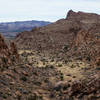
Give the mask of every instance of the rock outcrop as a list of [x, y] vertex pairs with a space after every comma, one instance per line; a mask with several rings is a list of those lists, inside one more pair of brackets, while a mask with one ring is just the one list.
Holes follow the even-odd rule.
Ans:
[[[4, 65], [8, 66], [6, 65], [14, 63], [14, 61], [19, 59], [17, 49], [14, 44], [15, 43], [11, 43], [11, 47], [8, 46], [5, 41], [3, 36], [0, 34], [0, 66]], [[16, 56], [15, 57], [15, 58], [12, 57]]]
[[13, 42], [11, 42], [10, 45], [10, 50], [12, 55], [15, 56], [15, 57], [18, 61], [19, 57], [19, 54], [18, 53], [16, 44]]

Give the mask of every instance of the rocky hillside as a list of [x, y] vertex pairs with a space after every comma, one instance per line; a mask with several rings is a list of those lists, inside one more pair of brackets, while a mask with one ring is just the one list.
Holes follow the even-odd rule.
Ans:
[[[43, 27], [33, 29], [32, 31], [28, 32], [26, 31], [21, 33], [17, 35], [16, 40], [15, 40], [18, 45], [19, 48], [34, 49], [43, 51], [46, 50], [50, 51], [55, 50], [53, 51], [61, 50], [64, 46], [69, 45], [71, 48], [74, 43], [78, 45], [81, 41], [81, 44], [84, 43], [86, 37], [88, 42], [88, 40], [94, 42], [91, 40], [95, 39], [93, 40], [97, 43], [96, 44], [91, 43], [92, 46], [99, 44], [100, 38], [100, 28], [99, 30], [100, 23], [99, 21], [100, 15], [95, 14], [91, 13], [75, 12], [74, 12], [71, 10], [70, 10], [67, 15], [67, 17], [68, 18], [59, 20], [56, 22]], [[96, 47], [99, 49], [99, 46]], [[81, 40], [82, 38], [82, 42]]]
[[[25, 54], [25, 50], [21, 55], [20, 53], [21, 60], [19, 63], [17, 62], [19, 58], [19, 54], [18, 54], [16, 46], [14, 42], [11, 42], [9, 46], [6, 43], [2, 35], [0, 35], [0, 100], [100, 100], [100, 72], [99, 67], [93, 68], [92, 69], [90, 65], [81, 67], [82, 61], [79, 65], [76, 61], [77, 66], [73, 63], [72, 65], [68, 64], [70, 61], [65, 65], [57, 65], [59, 64], [56, 60], [57, 66], [56, 64], [52, 65], [53, 64], [48, 61], [51, 59], [44, 59], [44, 56], [41, 56], [41, 53], [38, 52], [36, 55], [40, 56], [41, 61], [44, 63], [42, 67], [36, 66], [35, 63], [38, 64], [39, 62], [38, 60], [36, 61], [33, 60], [31, 63], [27, 60], [22, 61], [23, 59], [21, 58], [25, 57], [28, 59], [29, 57], [27, 56], [35, 56], [34, 52], [26, 52]], [[86, 33], [83, 31], [81, 31], [76, 35]], [[80, 45], [76, 40], [75, 46]], [[84, 41], [84, 38], [82, 38], [82, 41]], [[51, 62], [55, 63], [54, 62], [53, 59]], [[73, 74], [69, 74], [70, 71]], [[83, 77], [77, 78], [80, 76], [79, 75]], [[77, 73], [74, 72], [76, 71]], [[78, 76], [76, 75], [79, 74]], [[65, 70], [66, 68], [66, 72]], [[64, 73], [63, 71], [64, 69]]]
[[16, 42], [18, 47], [18, 52], [16, 46], [14, 42], [13, 42], [8, 46], [5, 41], [3, 37], [0, 35], [0, 57], [1, 55], [0, 64], [0, 100], [100, 100], [100, 27], [99, 19], [97, 23], [97, 21], [98, 20], [100, 15], [95, 14], [91, 14], [80, 12], [73, 12], [72, 10], [67, 13], [67, 18], [59, 20], [56, 22], [43, 27], [35, 28], [30, 31], [21, 32], [16, 38], [15, 41]]
[[71, 31], [72, 28], [76, 28], [79, 29], [79, 27], [78, 22], [74, 22], [74, 25], [72, 21], [69, 21], [65, 19], [62, 19], [56, 22], [43, 27], [33, 29], [32, 31], [28, 32], [26, 31], [21, 33], [17, 35], [16, 40], [15, 40], [18, 45], [20, 45], [17, 47], [21, 48], [25, 48], [27, 49], [29, 48], [36, 49], [40, 50], [39, 49], [43, 50], [41, 49], [46, 50], [50, 50], [55, 48], [57, 49], [62, 48], [62, 46], [66, 44], [69, 40], [72, 40], [72, 35], [73, 35]]
[[34, 20], [30, 21], [24, 21], [10, 22], [4, 23], [0, 23], [0, 31], [4, 36], [9, 37], [14, 37], [20, 32], [25, 31], [29, 31], [33, 29], [34, 27], [38, 27], [43, 26], [50, 24], [50, 22], [43, 21], [39, 21]]

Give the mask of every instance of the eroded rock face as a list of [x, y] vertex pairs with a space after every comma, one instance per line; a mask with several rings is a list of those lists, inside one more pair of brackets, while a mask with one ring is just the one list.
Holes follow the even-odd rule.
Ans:
[[13, 56], [15, 56], [16, 59], [18, 59], [18, 55], [17, 48], [16, 48], [14, 43], [11, 43], [11, 48], [9, 47], [8, 46], [5, 41], [3, 36], [0, 34], [0, 65], [5, 65], [10, 64], [14, 61], [11, 60], [13, 60]]
[[19, 60], [19, 56], [16, 45], [14, 42], [11, 42], [10, 44], [10, 48], [11, 54], [15, 56], [17, 60], [18, 58]]
[[[99, 60], [96, 59], [99, 58], [100, 54], [100, 40], [99, 36], [100, 38], [100, 33], [96, 33], [95, 30], [91, 29], [87, 31], [86, 30], [82, 30], [82, 29], [78, 32], [76, 32], [78, 33], [74, 36], [71, 48], [70, 49], [72, 50], [70, 54], [75, 56], [72, 57], [79, 56], [79, 54], [82, 58], [88, 61], [91, 61], [92, 64], [97, 63], [99, 63]], [[68, 54], [70, 52], [69, 50]]]
[[8, 47], [5, 42], [4, 38], [1, 34], [0, 37], [0, 56], [6, 55], [4, 56], [9, 56], [9, 51]]

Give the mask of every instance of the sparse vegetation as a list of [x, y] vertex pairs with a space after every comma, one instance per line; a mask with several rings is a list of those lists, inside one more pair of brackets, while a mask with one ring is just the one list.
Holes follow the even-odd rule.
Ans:
[[[99, 38], [98, 38], [100, 34], [97, 34], [98, 33], [100, 33], [100, 27], [99, 23], [90, 23], [91, 18], [87, 18], [92, 14], [88, 14], [79, 12], [78, 13], [71, 11], [69, 11], [67, 19], [63, 19], [58, 21], [53, 24], [43, 27], [36, 28], [31, 31], [25, 32], [19, 34], [14, 41], [15, 41], [17, 45], [17, 47], [13, 41], [11, 45], [7, 45], [3, 37], [0, 34], [0, 100], [99, 100], [100, 98], [100, 67], [99, 69], [100, 63], [100, 43]], [[99, 16], [94, 14], [93, 14], [93, 16]], [[83, 29], [85, 28], [86, 30]]]
[[20, 80], [25, 81], [27, 81], [27, 78], [24, 76], [23, 75], [20, 79]]
[[60, 73], [60, 80], [63, 81], [64, 81], [64, 77], [63, 73]]

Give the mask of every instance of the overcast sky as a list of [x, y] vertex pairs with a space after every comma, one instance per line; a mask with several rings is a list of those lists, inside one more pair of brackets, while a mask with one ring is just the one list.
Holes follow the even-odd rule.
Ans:
[[55, 21], [62, 18], [65, 18], [68, 11], [69, 10], [71, 9], [75, 11], [79, 11], [92, 12], [100, 14], [100, 0], [0, 0], [0, 22], [13, 21], [30, 20], [40, 20], [51, 21]]

